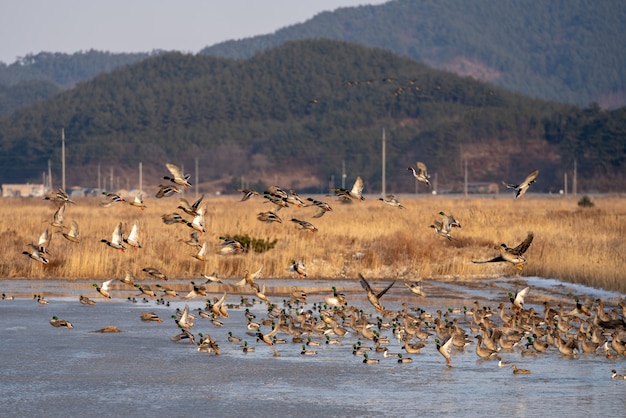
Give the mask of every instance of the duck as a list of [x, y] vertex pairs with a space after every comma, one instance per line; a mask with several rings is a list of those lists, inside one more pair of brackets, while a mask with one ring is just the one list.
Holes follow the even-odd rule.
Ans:
[[334, 286], [332, 287], [333, 295], [331, 296], [325, 296], [324, 300], [326, 304], [332, 307], [337, 307], [347, 305], [347, 302], [344, 294], [338, 292], [336, 287]]
[[173, 289], [169, 287], [163, 286], [160, 284], [156, 284], [156, 288], [164, 293], [165, 295], [173, 297], [177, 297], [178, 296], [177, 292]]
[[261, 212], [257, 214], [257, 219], [262, 222], [268, 223], [272, 223], [275, 222], [282, 223], [282, 219], [275, 213], [272, 211], [268, 211], [264, 212]]
[[357, 175], [355, 182], [350, 190], [343, 188], [331, 188], [330, 190], [337, 196], [345, 200], [351, 200], [353, 199], [362, 202], [364, 199], [362, 192], [364, 187], [364, 183], [361, 177]]
[[446, 364], [448, 367], [452, 367], [450, 353], [451, 346], [453, 341], [452, 337], [449, 337], [446, 342], [442, 345], [440, 344], [439, 339], [435, 339], [436, 345], [436, 347], [439, 352], [446, 360]]
[[239, 192], [244, 194], [243, 195], [240, 201], [242, 201], [242, 202], [247, 200], [254, 196], [258, 196], [259, 194], [258, 192], [252, 189], [243, 189], [241, 188], [236, 190]]
[[411, 363], [413, 362], [412, 358], [408, 357], [404, 357], [401, 353], [399, 353], [397, 362], [401, 364]]
[[497, 356], [497, 351], [489, 349], [490, 348], [485, 347], [484, 348], [482, 344], [483, 340], [483, 336], [479, 334], [479, 335], [476, 336], [477, 341], [478, 339], [478, 344], [476, 344], [476, 353], [480, 358], [485, 359], [490, 359], [496, 356]]
[[191, 344], [195, 344], [195, 338], [193, 334], [188, 330], [183, 328], [181, 328], [181, 332], [178, 334], [170, 338], [171, 340], [175, 342], [189, 340], [187, 341]]
[[222, 283], [221, 279], [219, 277], [219, 270], [220, 269], [216, 268], [211, 275], [206, 276], [208, 275], [203, 274], [203, 278], [207, 280], [206, 281], [205, 284], [212, 283]]
[[30, 252], [26, 251], [23, 251], [22, 254], [28, 255], [28, 257], [37, 262], [41, 263], [41, 265], [48, 264], [49, 260], [40, 252], [37, 246], [30, 244], [31, 250]]
[[299, 225], [300, 226], [299, 230], [307, 230], [313, 232], [317, 232], [318, 230], [314, 225], [307, 221], [294, 218], [292, 218], [291, 221]]
[[147, 206], [144, 204], [143, 195], [142, 193], [138, 193], [134, 198], [133, 200], [128, 202], [130, 206], [132, 206], [138, 208], [142, 210], [145, 210]]
[[404, 282], [405, 286], [415, 295], [425, 297], [426, 295], [422, 288], [421, 281], [417, 281], [419, 282]]
[[427, 168], [425, 164], [420, 161], [416, 161], [416, 168], [410, 167], [406, 170], [412, 171], [413, 175], [417, 181], [423, 183], [430, 188], [431, 185], [429, 181], [430, 176], [427, 172]]
[[57, 316], [53, 316], [50, 320], [50, 324], [54, 327], [64, 327], [69, 329], [73, 328], [73, 325], [68, 321], [63, 319], [59, 319]]
[[227, 318], [229, 317], [227, 305], [224, 304], [227, 294], [228, 293], [224, 292], [223, 296], [213, 304], [211, 306], [211, 310], [213, 314], [217, 317], [222, 317]]
[[123, 244], [122, 223], [121, 225], [121, 221], [114, 230], [112, 234], [112, 237], [110, 241], [103, 239], [100, 241], [106, 244], [110, 247], [122, 251], [120, 252], [125, 252], [126, 248]]
[[219, 239], [223, 241], [222, 242], [219, 250], [218, 251], [219, 254], [224, 255], [242, 253], [245, 251], [244, 245], [240, 242], [234, 239], [225, 237], [220, 235]]
[[193, 216], [197, 216], [199, 212], [199, 209], [200, 205], [204, 198], [204, 194], [202, 194], [194, 203], [190, 204], [186, 199], [182, 198], [179, 199], [179, 204], [177, 208], [181, 209], [186, 213], [189, 215]]
[[128, 236], [128, 237], [124, 238], [123, 241], [124, 242], [135, 249], [137, 249], [142, 248], [142, 247], [139, 241], [138, 227], [136, 223], [134, 223]]
[[318, 354], [316, 350], [312, 349], [307, 349], [305, 345], [302, 345], [302, 349], [300, 353], [302, 355], [314, 356]]
[[96, 304], [96, 301], [93, 300], [88, 297], [81, 295], [79, 297], [80, 304], [87, 305], [91, 306]]
[[616, 370], [612, 368], [611, 373], [612, 373], [611, 378], [613, 380], [626, 380], [626, 375], [622, 374], [618, 374]]
[[365, 364], [377, 364], [379, 363], [379, 359], [371, 358], [370, 359], [366, 351], [365, 353], [364, 351], [363, 356], [364, 357], [362, 362]]
[[57, 228], [64, 228], [63, 221], [64, 223], [64, 212], [66, 207], [65, 202], [58, 207], [53, 216], [53, 219], [50, 225]]
[[514, 306], [515, 307], [521, 310], [525, 309], [524, 308], [524, 305], [525, 297], [529, 294], [530, 290], [530, 286], [526, 287], [520, 291], [517, 291], [514, 296], [512, 292], [508, 294], [511, 302]]
[[249, 270], [244, 270], [244, 278], [239, 281], [235, 283], [235, 286], [241, 287], [242, 286], [248, 285], [253, 288], [257, 288], [256, 279], [260, 278], [263, 270], [264, 265], [262, 263], [258, 270], [254, 272], [250, 272]]
[[163, 179], [168, 180], [176, 184], [187, 188], [191, 186], [191, 184], [189, 181], [190, 175], [183, 175], [182, 171], [180, 167], [172, 163], [165, 163], [166, 167], [171, 174], [171, 176], [164, 176]]
[[70, 228], [68, 232], [62, 232], [62, 236], [71, 242], [78, 243], [80, 242], [79, 235], [79, 228], [78, 224], [74, 219], [71, 223]]
[[193, 317], [189, 314], [189, 307], [190, 306], [186, 305], [185, 306], [179, 317], [174, 316], [175, 321], [178, 326], [183, 329], [188, 330], [194, 325], [193, 321]]
[[315, 198], [310, 198], [310, 197], [306, 199], [311, 202], [311, 205], [316, 207], [318, 208], [316, 213], [311, 217], [315, 218], [319, 218], [323, 216], [325, 214], [330, 211], [332, 211], [332, 208], [328, 203], [314, 199]]
[[188, 240], [180, 239], [178, 241], [195, 248], [195, 249], [199, 250], [202, 246], [200, 243], [198, 236], [198, 231], [194, 231], [190, 234], [190, 238]]
[[207, 245], [206, 240], [202, 245], [198, 252], [192, 255], [192, 257], [200, 261], [205, 262], [207, 261], [206, 252], [207, 254]]
[[507, 188], [515, 190], [515, 195], [514, 199], [517, 199], [523, 197], [529, 188], [531, 184], [535, 182], [537, 177], [539, 173], [539, 169], [535, 169], [519, 184], [510, 184], [503, 181], [503, 185]]
[[140, 315], [141, 320], [147, 322], [156, 322], [160, 323], [164, 321], [155, 313], [153, 312], [142, 312]]
[[451, 228], [449, 224], [444, 222], [440, 220], [435, 220], [429, 227], [434, 229], [435, 232], [439, 235], [446, 238], [450, 241], [454, 240], [454, 237], [450, 234]]
[[265, 343], [269, 346], [273, 346], [273, 338], [278, 332], [282, 323], [282, 316], [278, 316], [278, 320], [270, 332], [264, 334], [260, 331], [261, 330], [257, 331], [257, 339], [264, 342]]
[[524, 241], [517, 246], [513, 248], [508, 247], [505, 243], [501, 244], [499, 248], [500, 253], [501, 254], [491, 259], [480, 261], [473, 260], [473, 263], [477, 264], [495, 262], [508, 262], [515, 266], [518, 270], [522, 270], [526, 262], [525, 258], [523, 255], [529, 248], [533, 240], [534, 236], [533, 232], [529, 232]]
[[301, 259], [297, 261], [295, 260], [291, 260], [291, 264], [288, 268], [289, 271], [292, 271], [296, 273], [298, 279], [302, 279], [307, 277], [306, 267], [304, 261]]
[[102, 207], [109, 207], [114, 204], [123, 202], [127, 201], [121, 196], [119, 194], [106, 192], [102, 192], [106, 199], [100, 203], [101, 208]]
[[52, 236], [49, 232], [50, 231], [46, 228], [44, 232], [39, 236], [37, 247], [40, 253], [45, 254], [50, 254], [49, 250], [47, 249], [49, 248]]
[[105, 299], [111, 299], [110, 288], [111, 285], [115, 279], [110, 279], [112, 280], [105, 281], [100, 285], [96, 284], [92, 284], [96, 289]]
[[495, 357], [498, 359], [498, 367], [502, 368], [503, 367], [509, 367], [509, 363], [504, 362], [500, 356]]
[[255, 347], [249, 346], [247, 342], [248, 341], [244, 341], [242, 345], [242, 350], [244, 353], [248, 353], [253, 352], [255, 351]]
[[153, 267], [146, 267], [142, 269], [142, 271], [157, 279], [163, 280], [166, 281], [168, 280], [167, 276], [159, 270]]
[[392, 281], [386, 288], [379, 292], [374, 294], [374, 292], [369, 284], [361, 273], [359, 273], [359, 277], [361, 286], [365, 289], [367, 293], [367, 297], [370, 303], [375, 307], [378, 312], [382, 312], [384, 309], [383, 305], [380, 302], [380, 298], [394, 285], [396, 280]]
[[450, 229], [455, 227], [461, 229], [462, 225], [454, 218], [454, 216], [446, 214], [443, 210], [438, 213], [442, 216], [442, 221], [449, 226]]
[[181, 193], [181, 191], [178, 187], [169, 185], [159, 185], [159, 189], [155, 195], [156, 198], [160, 198], [169, 197], [177, 193]]
[[170, 213], [168, 214], [163, 214], [161, 217], [162, 221], [167, 225], [170, 225], [178, 223], [186, 224], [187, 222], [180, 214], [176, 213]]
[[395, 207], [401, 209], [402, 209], [406, 208], [401, 204], [400, 203], [393, 194], [388, 194], [384, 198], [380, 198], [378, 199], [388, 206]]
[[193, 229], [199, 231], [202, 235], [202, 233], [206, 232], [205, 225], [205, 220], [204, 216], [205, 212], [205, 207], [201, 207], [198, 211], [197, 215], [195, 216], [191, 222], [186, 221], [185, 224], [189, 227]]
[[54, 192], [52, 192], [44, 196], [44, 200], [49, 200], [53, 202], [63, 204], [67, 203], [71, 204], [75, 204], [76, 203], [72, 200], [70, 198], [63, 188], [59, 188]]
[[134, 284], [134, 287], [141, 292], [140, 295], [143, 294], [153, 299], [156, 295], [154, 291], [148, 286], [150, 285], [143, 284], [145, 285]]
[[513, 370], [513, 374], [531, 374], [531, 371], [527, 369], [518, 369], [514, 363], [511, 367]]
[[125, 275], [123, 278], [119, 278], [119, 281], [125, 284], [132, 286], [134, 286], [134, 278], [131, 272], [126, 270]]

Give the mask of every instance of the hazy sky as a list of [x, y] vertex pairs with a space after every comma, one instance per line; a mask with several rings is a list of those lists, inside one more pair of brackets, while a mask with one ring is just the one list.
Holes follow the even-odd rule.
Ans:
[[384, 3], [388, 0], [157, 0], [111, 0], [101, 1], [79, 0], [1, 0], [0, 6], [0, 61], [8, 64], [25, 55], [42, 51], [71, 53], [92, 49], [114, 52], [147, 52], [154, 49], [173, 50], [196, 53], [203, 48], [225, 40], [236, 39], [273, 32], [283, 27], [307, 20], [322, 11], [331, 11], [341, 7]]

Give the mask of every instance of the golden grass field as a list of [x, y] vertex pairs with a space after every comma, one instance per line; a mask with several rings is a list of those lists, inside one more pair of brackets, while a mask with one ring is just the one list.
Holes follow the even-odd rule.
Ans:
[[[56, 209], [54, 203], [38, 198], [18, 198], [0, 199], [0, 228], [2, 239], [2, 255], [0, 259], [0, 278], [57, 279], [87, 279], [102, 280], [123, 277], [128, 270], [139, 280], [150, 278], [142, 269], [149, 266], [159, 269], [174, 279], [199, 279], [201, 274], [211, 274], [217, 267], [221, 278], [242, 278], [246, 269], [253, 271], [264, 265], [263, 278], [292, 278], [296, 275], [287, 269], [292, 259], [305, 259], [309, 279], [356, 278], [359, 272], [369, 278], [468, 280], [483, 277], [524, 275], [558, 279], [626, 293], [626, 275], [623, 271], [626, 259], [626, 199], [617, 196], [592, 198], [594, 208], [580, 208], [577, 203], [580, 197], [539, 196], [532, 194], [518, 200], [508, 195], [493, 197], [442, 197], [436, 196], [404, 197], [399, 199], [406, 209], [390, 207], [377, 200], [378, 195], [366, 195], [365, 202], [344, 204], [329, 196], [316, 197], [331, 204], [333, 211], [318, 219], [311, 219], [317, 208], [285, 208], [277, 212], [284, 222], [268, 224], [256, 220], [257, 213], [272, 209], [260, 195], [241, 203], [238, 195], [205, 198], [207, 232], [199, 239], [208, 241], [210, 252], [206, 263], [192, 257], [195, 250], [179, 241], [188, 239], [192, 229], [183, 224], [167, 225], [162, 222], [161, 214], [177, 212], [192, 220], [177, 208], [179, 196], [160, 199], [146, 198], [147, 209], [143, 211], [124, 203], [105, 208], [99, 206], [101, 198], [80, 198], [65, 210], [65, 226], [76, 220], [80, 228], [80, 243], [74, 244], [55, 232], [50, 247], [49, 264], [42, 265], [23, 254], [45, 229], [58, 230], [49, 224]], [[236, 234], [277, 241], [274, 248], [263, 253], [250, 252], [238, 255], [217, 255], [221, 236]], [[498, 255], [497, 246], [501, 243], [516, 247], [530, 231], [535, 233], [533, 244], [525, 255], [529, 262], [521, 273], [507, 263], [474, 264], [471, 260], [484, 260]], [[100, 239], [109, 239], [119, 221], [129, 231], [133, 223], [138, 223], [141, 249], [130, 248], [123, 253], [102, 243]], [[438, 235], [429, 227], [441, 211], [453, 215], [462, 225], [462, 229], [454, 229], [452, 242]], [[300, 229], [290, 218], [307, 219], [319, 229], [316, 233]], [[196, 200], [188, 191], [185, 198], [190, 201]]]

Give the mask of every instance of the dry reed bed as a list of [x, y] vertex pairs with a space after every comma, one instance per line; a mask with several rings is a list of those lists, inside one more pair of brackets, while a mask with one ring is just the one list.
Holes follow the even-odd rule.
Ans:
[[[522, 275], [555, 278], [626, 293], [624, 275], [626, 220], [625, 199], [617, 196], [594, 198], [595, 208], [579, 208], [576, 198], [528, 196], [516, 201], [511, 197], [405, 197], [400, 200], [407, 209], [388, 208], [373, 196], [366, 196], [366, 202], [343, 204], [330, 197], [321, 198], [332, 205], [333, 211], [318, 219], [312, 219], [315, 208], [286, 208], [277, 212], [284, 223], [267, 224], [256, 220], [257, 213], [272, 209], [260, 196], [241, 203], [237, 196], [207, 197], [203, 203], [207, 206], [205, 239], [214, 252], [220, 246], [219, 236], [237, 234], [278, 241], [274, 248], [264, 253], [251, 252], [241, 255], [219, 255], [213, 252], [205, 264], [193, 258], [193, 250], [179, 241], [188, 238], [192, 230], [183, 224], [165, 225], [161, 220], [161, 214], [177, 212], [178, 197], [145, 200], [148, 207], [144, 212], [125, 203], [102, 209], [99, 198], [80, 198], [65, 211], [65, 225], [76, 219], [80, 227], [81, 243], [73, 244], [55, 232], [50, 248], [50, 264], [42, 266], [20, 253], [46, 229], [56, 230], [49, 225], [56, 207], [52, 203], [41, 199], [0, 199], [0, 232], [2, 239], [0, 278], [61, 279], [104, 279], [123, 276], [128, 269], [139, 279], [150, 279], [141, 269], [153, 265], [173, 278], [193, 280], [218, 268], [222, 278], [241, 278], [246, 270], [255, 270], [263, 263], [263, 277], [295, 277], [287, 268], [291, 259], [304, 258], [310, 278], [355, 278], [359, 272], [372, 279], [383, 278], [456, 280], [497, 275], [512, 276], [518, 274], [513, 267], [502, 263], [475, 265], [472, 260], [492, 258], [498, 253], [495, 247], [503, 242], [511, 246], [518, 245], [530, 230], [535, 233], [535, 239], [527, 254], [528, 263]], [[122, 222], [128, 232], [133, 223], [138, 223], [143, 248], [122, 253], [101, 243], [100, 239], [109, 239], [118, 222]], [[449, 241], [435, 234], [429, 226], [441, 210], [454, 215], [464, 227], [453, 232], [456, 240]], [[310, 221], [320, 230], [316, 233], [300, 230], [289, 220], [293, 217]], [[195, 198], [188, 193], [188, 201]]]

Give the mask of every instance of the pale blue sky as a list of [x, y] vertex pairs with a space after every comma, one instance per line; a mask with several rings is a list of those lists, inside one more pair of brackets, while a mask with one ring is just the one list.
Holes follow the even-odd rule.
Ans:
[[382, 4], [388, 0], [155, 0], [113, 0], [101, 1], [79, 0], [3, 0], [0, 5], [0, 61], [8, 64], [25, 55], [42, 51], [71, 53], [92, 49], [114, 52], [147, 52], [154, 49], [173, 50], [195, 53], [205, 47], [222, 41], [269, 33], [292, 24], [304, 22], [320, 12], [334, 10], [338, 8], [368, 4]]

